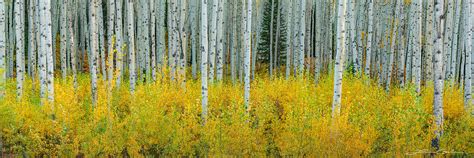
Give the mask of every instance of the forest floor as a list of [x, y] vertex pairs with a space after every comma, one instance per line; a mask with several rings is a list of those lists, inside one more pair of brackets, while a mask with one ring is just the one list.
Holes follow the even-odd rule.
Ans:
[[[333, 88], [332, 76], [323, 77], [316, 86], [312, 80], [304, 80], [277, 78], [271, 80], [264, 77], [255, 79], [251, 86], [251, 111], [244, 110], [243, 89], [241, 84], [234, 85], [230, 83], [212, 84], [209, 88], [209, 115], [205, 124], [201, 120], [201, 89], [199, 80], [188, 80], [185, 89], [178, 84], [170, 84], [167, 80], [149, 84], [138, 84], [134, 96], [129, 93], [128, 82], [108, 93], [105, 80], [99, 79], [98, 103], [96, 107], [91, 106], [90, 80], [87, 75], [79, 75], [77, 90], [74, 89], [71, 77], [65, 81], [57, 79], [55, 85], [55, 103], [40, 106], [38, 83], [32, 84], [31, 80], [26, 81], [23, 99], [17, 101], [15, 81], [8, 81], [5, 99], [0, 100], [0, 134], [5, 153], [12, 153], [38, 155], [61, 155], [66, 157], [80, 155], [89, 155], [93, 157], [128, 154], [134, 157], [142, 155], [186, 155], [289, 156], [301, 156], [334, 155], [338, 156], [411, 155], [429, 153], [431, 140], [434, 134], [432, 124], [433, 87], [429, 85], [423, 88], [421, 95], [416, 94], [413, 87], [409, 85], [404, 88], [394, 88], [389, 92], [364, 79], [346, 75], [343, 82], [342, 107], [341, 117], [331, 119]], [[446, 86], [444, 97], [444, 132], [441, 141], [441, 152], [461, 155], [474, 153], [474, 117], [465, 112], [462, 93], [459, 88]]]

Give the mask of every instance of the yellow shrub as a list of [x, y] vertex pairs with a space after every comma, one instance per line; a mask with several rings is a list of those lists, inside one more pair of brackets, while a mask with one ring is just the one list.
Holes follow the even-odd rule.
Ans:
[[[271, 80], [257, 77], [251, 85], [251, 109], [248, 114], [244, 108], [242, 84], [222, 83], [211, 84], [209, 91], [209, 115], [205, 125], [201, 120], [201, 92], [200, 81], [188, 80], [184, 90], [180, 85], [168, 79], [165, 72], [156, 83], [147, 84], [139, 83], [133, 95], [129, 93], [128, 83], [124, 82], [121, 87], [114, 87], [113, 92], [108, 92], [105, 81], [99, 79], [98, 102], [95, 108], [91, 106], [90, 80], [87, 75], [78, 75], [78, 89], [72, 87], [72, 77], [65, 80], [57, 80], [55, 84], [55, 104], [40, 105], [38, 83], [27, 79], [23, 99], [17, 101], [14, 81], [7, 82], [5, 99], [0, 101], [0, 133], [4, 148], [13, 153], [25, 153], [31, 155], [53, 155], [69, 157], [80, 155], [92, 157], [118, 156], [125, 154], [135, 157], [141, 157], [146, 155], [165, 156], [169, 155], [194, 156], [306, 156], [312, 157], [321, 155], [346, 157], [357, 156], [390, 155], [401, 156], [429, 149], [431, 139], [433, 135], [432, 122], [432, 102], [433, 88], [429, 85], [423, 89], [421, 95], [415, 94], [411, 84], [403, 89], [393, 89], [388, 92], [364, 79], [346, 75], [343, 82], [343, 88], [341, 116], [336, 119], [331, 118], [333, 87], [332, 75], [323, 77], [316, 86], [312, 80], [285, 79], [277, 77]], [[447, 87], [444, 94], [444, 104], [445, 122], [442, 146], [445, 151], [474, 153], [474, 118], [464, 111], [462, 91], [454, 87]]]

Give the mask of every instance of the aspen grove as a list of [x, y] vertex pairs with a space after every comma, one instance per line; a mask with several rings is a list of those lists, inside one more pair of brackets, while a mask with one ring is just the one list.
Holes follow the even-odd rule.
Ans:
[[228, 157], [287, 157], [450, 156], [469, 157], [474, 155], [474, 101], [472, 97], [474, 68], [474, 0], [0, 0], [0, 157], [158, 157], [165, 156]]

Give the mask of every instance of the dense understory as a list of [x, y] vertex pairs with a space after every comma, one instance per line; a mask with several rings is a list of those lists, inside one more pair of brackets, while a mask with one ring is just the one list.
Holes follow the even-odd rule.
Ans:
[[[209, 89], [209, 113], [207, 121], [204, 125], [201, 121], [201, 89], [199, 80], [189, 80], [184, 91], [180, 84], [172, 84], [166, 79], [154, 83], [138, 85], [134, 95], [130, 94], [126, 83], [120, 88], [115, 87], [110, 96], [107, 92], [106, 82], [99, 80], [98, 103], [96, 107], [91, 107], [90, 81], [88, 75], [79, 75], [77, 90], [74, 90], [71, 77], [67, 81], [56, 80], [55, 105], [47, 104], [40, 107], [39, 88], [37, 82], [34, 88], [30, 79], [25, 84], [25, 91], [21, 101], [17, 101], [15, 84], [13, 80], [8, 81], [5, 99], [0, 101], [0, 131], [4, 154], [24, 154], [68, 156], [85, 155], [89, 157], [121, 155], [127, 154], [133, 157], [148, 155], [197, 155], [276, 156], [308, 156], [327, 155], [350, 156], [423, 154], [430, 151], [430, 142], [434, 134], [432, 124], [433, 87], [429, 84], [423, 89], [421, 95], [417, 95], [413, 87], [395, 88], [388, 93], [375, 83], [368, 85], [368, 80], [347, 74], [343, 81], [342, 116], [331, 122], [331, 104], [333, 92], [333, 76], [324, 76], [317, 86], [310, 80], [305, 80], [276, 78], [271, 80], [266, 77], [256, 78], [251, 86], [251, 109], [249, 113], [244, 110], [243, 91], [242, 85], [234, 85], [230, 83], [212, 84]], [[444, 94], [444, 111], [445, 121], [444, 132], [441, 142], [442, 151], [462, 155], [466, 153], [474, 153], [474, 118], [465, 112], [462, 91], [456, 87], [447, 87]]]

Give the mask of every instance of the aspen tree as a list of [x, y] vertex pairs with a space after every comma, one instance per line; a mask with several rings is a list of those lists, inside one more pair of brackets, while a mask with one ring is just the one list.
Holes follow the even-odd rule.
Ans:
[[305, 41], [304, 43], [305, 35], [305, 23], [306, 23], [305, 19], [306, 15], [306, 0], [300, 0], [300, 6], [299, 4], [300, 13], [300, 17], [299, 22], [300, 20], [299, 27], [299, 37], [298, 44], [299, 49], [298, 58], [298, 75], [299, 77], [303, 77], [304, 67], [305, 47]]
[[422, 38], [422, 34], [421, 36], [422, 28], [422, 12], [423, 8], [422, 4], [422, 0], [416, 0], [414, 1], [415, 13], [415, 17], [414, 22], [415, 20], [414, 26], [415, 24], [414, 35], [412, 39], [413, 41], [414, 39], [413, 54], [414, 58], [413, 59], [413, 74], [412, 72], [413, 77], [412, 78], [414, 81], [416, 92], [419, 93], [421, 92], [421, 64]]
[[25, 54], [24, 47], [24, 29], [25, 31], [24, 25], [25, 21], [24, 14], [24, 0], [16, 0], [15, 3], [14, 8], [15, 30], [16, 40], [15, 44], [16, 56], [16, 66], [17, 88], [17, 94], [18, 98], [21, 98], [23, 93], [24, 72], [25, 68], [24, 63], [24, 52]]
[[284, 2], [287, 2], [286, 6], [287, 6], [285, 10], [287, 22], [286, 25], [288, 29], [287, 30], [287, 37], [288, 39], [286, 40], [287, 44], [286, 51], [286, 73], [286, 79], [288, 79], [290, 75], [291, 69], [291, 62], [292, 48], [291, 44], [292, 46], [292, 26], [293, 20], [292, 16], [293, 12], [293, 4], [292, 0], [288, 0]]
[[124, 51], [125, 53], [124, 47], [125, 49], [124, 38], [123, 40], [124, 33], [123, 33], [122, 10], [123, 1], [122, 0], [118, 0], [116, 4], [116, 12], [115, 10], [116, 17], [115, 21], [116, 19], [115, 31], [117, 44], [116, 46], [117, 52], [116, 71], [117, 71], [116, 78], [116, 87], [120, 89], [122, 79], [123, 63], [123, 57], [125, 56]]
[[[434, 24], [434, 28], [433, 32], [435, 36], [434, 43], [434, 70], [435, 74], [434, 83], [434, 99], [433, 112], [435, 120], [434, 119], [435, 125], [435, 137], [432, 141], [432, 147], [437, 150], [441, 149], [439, 145], [440, 138], [443, 132], [443, 124], [444, 120], [443, 111], [443, 99], [444, 79], [443, 66], [444, 62], [443, 57], [443, 47], [444, 31], [445, 19], [444, 0], [435, 0], [434, 4], [435, 12], [434, 18], [435, 18]], [[469, 64], [466, 60], [466, 64]]]
[[465, 22], [464, 24], [465, 36], [464, 42], [465, 40], [465, 49], [463, 53], [465, 57], [465, 68], [464, 73], [465, 71], [464, 80], [464, 98], [465, 108], [469, 110], [469, 105], [473, 103], [471, 103], [472, 95], [471, 97], [472, 91], [472, 63], [471, 65], [472, 59], [472, 37], [473, 33], [472, 27], [473, 29], [472, 19], [471, 17], [473, 16], [472, 5], [473, 2], [468, 1], [464, 1], [464, 6], [465, 14], [464, 18]]
[[67, 15], [68, 9], [66, 0], [65, 2], [60, 4], [60, 13], [61, 11], [60, 18], [60, 25], [59, 23], [60, 31], [60, 41], [61, 39], [60, 48], [60, 62], [62, 79], [65, 80], [67, 75], [67, 46], [68, 36], [67, 32], [68, 32], [67, 26], [68, 28]]
[[208, 21], [207, 16], [207, 1], [209, 0], [201, 0], [201, 22], [200, 29], [201, 35], [200, 33], [201, 39], [201, 47], [200, 52], [201, 50], [201, 80], [202, 106], [202, 112], [201, 116], [203, 120], [204, 124], [205, 123], [207, 116], [208, 110], [208, 81], [207, 83], [208, 77], [208, 59], [207, 61], [208, 55], [208, 39], [207, 35], [208, 29], [207, 30], [208, 24], [207, 26]]
[[129, 46], [129, 64], [130, 90], [132, 94], [135, 92], [136, 78], [137, 78], [135, 70], [136, 70], [135, 65], [136, 67], [135, 56], [135, 35], [134, 31], [135, 25], [133, 21], [134, 21], [134, 10], [133, 8], [134, 4], [134, 0], [128, 0], [127, 10], [128, 26]]
[[346, 0], [339, 0], [338, 4], [337, 25], [337, 45], [336, 58], [334, 72], [334, 92], [332, 110], [332, 117], [336, 117], [340, 115], [342, 88], [342, 82], [344, 67], [344, 61], [343, 57], [345, 56], [345, 49], [344, 45], [345, 35], [345, 23], [346, 13], [345, 15], [346, 7]]
[[[70, 48], [71, 64], [73, 79], [73, 84], [75, 89], [77, 89], [78, 86], [77, 81], [77, 64], [76, 66], [77, 60], [76, 55], [77, 55], [76, 51], [77, 51], [76, 43], [75, 41], [76, 35], [74, 31], [74, 27], [78, 27], [73, 24], [77, 24], [77, 17], [73, 17], [73, 13], [77, 10], [75, 9], [73, 9], [68, 12], [68, 26], [70, 41]], [[70, 3], [71, 8], [76, 8], [74, 1], [69, 1]], [[66, 0], [66, 4], [67, 2], [69, 0]]]
[[97, 79], [97, 74], [98, 64], [97, 60], [99, 52], [99, 26], [97, 23], [100, 18], [97, 18], [98, 16], [97, 12], [101, 10], [99, 10], [100, 6], [101, 8], [99, 0], [93, 0], [93, 3], [91, 7], [91, 23], [92, 39], [91, 46], [93, 50], [90, 54], [91, 62], [92, 63], [91, 72], [92, 103], [93, 107], [97, 106], [97, 101], [98, 97], [97, 90], [98, 92]]
[[[247, 2], [247, 15], [243, 17], [245, 17], [244, 23], [246, 26], [244, 34], [244, 45], [245, 49], [244, 62], [244, 71], [245, 75], [244, 84], [245, 88], [244, 89], [244, 100], [247, 112], [251, 109], [249, 104], [250, 100], [250, 68], [251, 42], [251, 31], [252, 11], [252, 0], [246, 0]], [[243, 8], [245, 11], [245, 4]]]
[[6, 41], [5, 26], [6, 28], [5, 9], [5, 2], [4, 0], [0, 0], [0, 99], [4, 99], [3, 98], [5, 94], [6, 80], [6, 62], [5, 57], [6, 51], [5, 47]]
[[223, 1], [220, 1], [218, 4], [217, 15], [217, 47], [216, 66], [216, 73], [217, 81], [219, 82], [222, 80], [223, 76], [224, 53], [224, 27], [223, 29], [224, 23], [224, 5]]
[[113, 77], [113, 60], [109, 59], [109, 57], [113, 57], [115, 46], [116, 45], [113, 45], [114, 32], [116, 16], [115, 18], [115, 10], [116, 0], [108, 0], [108, 4], [109, 10], [108, 8], [108, 13], [107, 38], [108, 41], [107, 42], [108, 51], [106, 52], [110, 55], [107, 55], [107, 64], [105, 64], [107, 67], [107, 81], [110, 82], [110, 87]]
[[28, 13], [28, 24], [29, 26], [28, 33], [30, 40], [28, 40], [29, 44], [28, 45], [28, 57], [27, 55], [28, 61], [28, 71], [30, 76], [34, 83], [36, 80], [36, 70], [37, 64], [36, 66], [37, 48], [37, 30], [39, 25], [36, 24], [37, 18], [36, 14], [37, 14], [36, 4], [36, 0], [29, 0], [28, 7], [29, 8]]
[[374, 0], [368, 0], [368, 22], [367, 40], [366, 51], [366, 61], [365, 70], [365, 74], [369, 79], [370, 77], [371, 60], [372, 52], [372, 46], [374, 27], [374, 22], [373, 18], [374, 18], [373, 14], [374, 6]]

